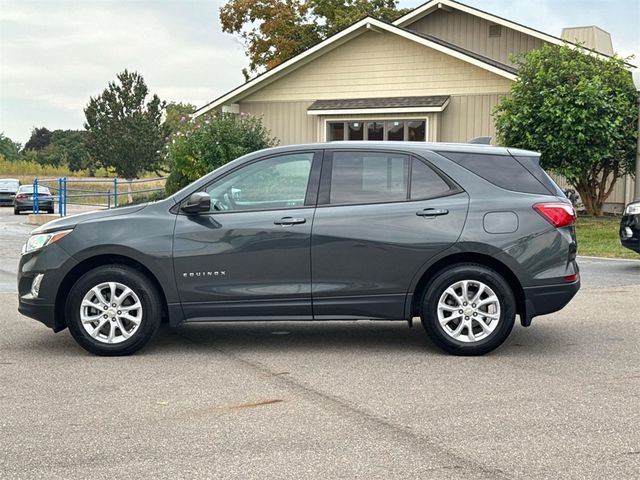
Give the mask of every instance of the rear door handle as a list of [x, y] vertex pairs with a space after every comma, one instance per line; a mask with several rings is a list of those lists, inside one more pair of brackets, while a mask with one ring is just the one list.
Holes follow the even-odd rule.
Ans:
[[427, 217], [434, 217], [439, 216], [446, 215], [450, 212], [446, 209], [427, 208], [421, 211], [416, 212], [417, 217], [418, 216]]
[[283, 218], [274, 221], [275, 226], [276, 225], [287, 226], [291, 226], [297, 224], [302, 224], [306, 223], [306, 219], [304, 218], [283, 217]]

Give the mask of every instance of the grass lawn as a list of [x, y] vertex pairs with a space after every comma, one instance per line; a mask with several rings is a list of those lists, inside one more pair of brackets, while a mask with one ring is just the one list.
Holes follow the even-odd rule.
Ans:
[[619, 238], [619, 234], [620, 216], [612, 217], [590, 218], [578, 217], [576, 224], [576, 229], [578, 244], [578, 255], [636, 259], [640, 261], [640, 255], [632, 251], [621, 246]]

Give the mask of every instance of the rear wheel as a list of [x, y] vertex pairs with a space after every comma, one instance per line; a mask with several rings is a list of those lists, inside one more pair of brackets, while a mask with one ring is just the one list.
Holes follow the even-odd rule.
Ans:
[[161, 323], [162, 307], [158, 293], [152, 282], [144, 275], [131, 267], [120, 265], [109, 265], [99, 267], [84, 274], [71, 288], [66, 304], [66, 318], [69, 329], [75, 340], [86, 350], [99, 355], [111, 356], [132, 354], [140, 349], [149, 341]]
[[14, 215], [20, 215], [20, 210], [18, 208], [14, 208]]
[[459, 264], [439, 273], [427, 289], [422, 303], [421, 318], [426, 331], [435, 344], [447, 352], [458, 355], [482, 355], [495, 349], [505, 341], [514, 326], [516, 310], [515, 298], [511, 289], [502, 276], [492, 269], [476, 264]]

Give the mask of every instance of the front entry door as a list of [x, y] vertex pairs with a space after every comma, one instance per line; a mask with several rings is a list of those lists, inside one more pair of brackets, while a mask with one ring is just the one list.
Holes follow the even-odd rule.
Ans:
[[190, 320], [263, 320], [283, 318], [311, 319], [311, 286], [310, 239], [315, 199], [309, 191], [309, 179], [314, 161], [319, 167], [320, 154], [311, 152], [281, 154], [258, 160], [232, 171], [205, 188], [211, 197], [211, 212], [192, 216], [179, 213], [175, 228], [173, 256], [176, 279], [185, 316]]

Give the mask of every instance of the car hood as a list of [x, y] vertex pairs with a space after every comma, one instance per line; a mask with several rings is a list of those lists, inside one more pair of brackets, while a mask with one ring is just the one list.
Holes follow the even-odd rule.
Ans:
[[46, 233], [48, 232], [72, 228], [81, 223], [83, 223], [88, 221], [131, 214], [139, 211], [145, 208], [149, 203], [145, 203], [143, 204], [118, 208], [109, 210], [95, 211], [60, 218], [47, 223], [39, 227], [32, 232], [32, 234]]

